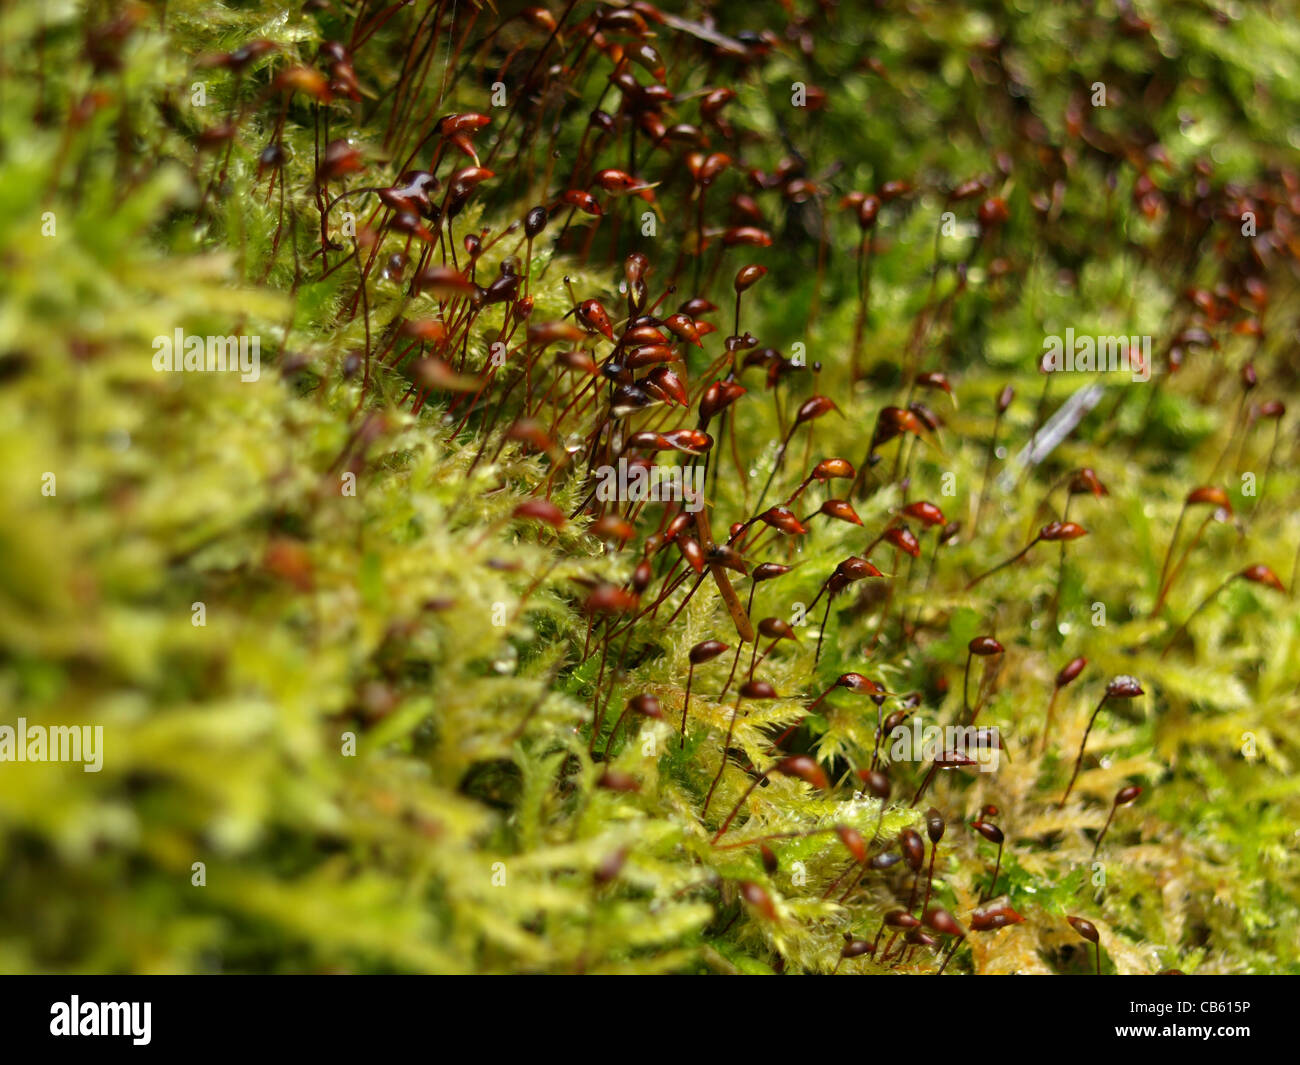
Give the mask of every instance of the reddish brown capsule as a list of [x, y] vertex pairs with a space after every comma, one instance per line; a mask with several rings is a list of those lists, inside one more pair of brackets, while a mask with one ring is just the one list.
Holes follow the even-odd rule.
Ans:
[[972, 931], [981, 931], [994, 930], [1023, 922], [1025, 918], [1010, 906], [1006, 904], [1002, 904], [974, 910], [970, 916], [970, 926]]
[[997, 228], [1006, 223], [1009, 218], [1009, 212], [1006, 202], [1000, 198], [994, 197], [982, 201], [978, 210], [978, 217], [981, 227], [987, 230]]
[[589, 299], [582, 302], [579, 306], [576, 313], [579, 321], [591, 331], [598, 332], [609, 340], [613, 341], [614, 337], [609, 315], [601, 303], [593, 299]]
[[725, 153], [712, 153], [699, 159], [693, 173], [696, 180], [701, 186], [709, 186], [723, 170], [732, 165], [733, 161], [731, 157]]
[[946, 523], [946, 519], [940, 508], [930, 502], [918, 501], [907, 505], [903, 509], [903, 514], [918, 520], [928, 527], [941, 526]]
[[878, 694], [884, 690], [876, 683], [860, 673], [851, 672], [840, 675], [835, 682], [835, 687], [841, 687], [857, 694]]
[[906, 525], [891, 527], [884, 534], [883, 538], [893, 546], [914, 558], [919, 557], [921, 551], [919, 542], [914, 534]]
[[901, 831], [899, 838], [899, 849], [912, 872], [919, 871], [923, 863], [925, 850], [924, 843], [920, 835], [915, 830], [908, 828]]
[[918, 375], [917, 382], [921, 387], [940, 389], [949, 395], [952, 395], [952, 387], [946, 375], [940, 372], [926, 372]]
[[1068, 916], [1067, 920], [1079, 935], [1086, 940], [1094, 944], [1099, 944], [1099, 935], [1098, 931], [1093, 923], [1083, 918], [1074, 916]]
[[981, 820], [973, 823], [972, 827], [978, 832], [987, 840], [995, 844], [1000, 845], [1004, 842], [1005, 836], [1001, 829], [995, 825]]
[[740, 886], [741, 897], [763, 917], [768, 920], [775, 921], [777, 917], [776, 907], [768, 892], [758, 884], [751, 881], [743, 881]]
[[493, 280], [484, 292], [483, 299], [484, 303], [490, 305], [511, 301], [515, 298], [518, 291], [520, 280], [518, 276], [513, 274], [505, 274]]
[[686, 388], [674, 371], [666, 366], [657, 366], [641, 382], [643, 389], [654, 398], [660, 401], [685, 407], [689, 399]]
[[907, 911], [901, 910], [895, 910], [885, 913], [884, 924], [890, 927], [908, 929], [915, 929], [921, 924], [920, 920]]
[[598, 201], [588, 192], [584, 190], [566, 190], [561, 196], [558, 202], [592, 216], [600, 218], [603, 214], [603, 209]]
[[769, 875], [775, 874], [779, 868], [779, 864], [776, 855], [767, 844], [761, 844], [759, 849], [761, 861], [764, 869]]
[[1052, 522], [1042, 527], [1039, 533], [1039, 539], [1050, 542], [1065, 541], [1070, 541], [1087, 535], [1087, 530], [1073, 522]]
[[741, 686], [739, 694], [745, 699], [766, 700], [778, 698], [776, 691], [771, 684], [765, 681], [756, 680], [747, 682]]
[[774, 563], [761, 563], [753, 569], [751, 576], [754, 581], [764, 581], [776, 578], [790, 572], [791, 567]]
[[1207, 504], [1227, 510], [1231, 515], [1232, 509], [1230, 500], [1225, 491], [1217, 486], [1199, 486], [1188, 494], [1184, 505], [1189, 506]]
[[770, 508], [758, 516], [760, 520], [781, 532], [787, 535], [801, 535], [807, 533], [807, 528], [794, 514], [788, 507], [779, 505]]
[[675, 541], [682, 555], [696, 574], [702, 574], [705, 563], [703, 550], [697, 541], [689, 537], [677, 536]]
[[330, 142], [327, 146], [323, 157], [317, 170], [316, 179], [318, 185], [325, 185], [343, 175], [361, 170], [363, 166], [360, 151], [345, 140], [339, 139]]
[[821, 513], [833, 518], [858, 526], [863, 524], [860, 518], [852, 506], [848, 501], [831, 499], [824, 502], [819, 509]]
[[720, 565], [747, 576], [748, 568], [742, 556], [733, 548], [725, 544], [714, 544], [708, 550], [706, 558], [709, 565]]
[[841, 952], [841, 958], [850, 959], [869, 954], [874, 954], [875, 946], [871, 941], [848, 938]]
[[478, 166], [471, 166], [455, 171], [448, 180], [448, 185], [452, 199], [462, 198], [477, 185], [496, 176], [494, 171]]
[[971, 179], [958, 185], [949, 193], [948, 200], [951, 203], [963, 202], [980, 194], [985, 189], [985, 181], [981, 179]]
[[527, 338], [530, 345], [543, 348], [553, 343], [562, 341], [573, 342], [580, 341], [585, 335], [582, 330], [571, 323], [564, 321], [551, 321], [528, 326]]
[[478, 113], [458, 113], [445, 116], [439, 120], [435, 128], [438, 134], [443, 137], [449, 137], [459, 134], [476, 132], [490, 123], [492, 118], [484, 114]]
[[318, 102], [327, 104], [333, 101], [333, 95], [328, 82], [319, 72], [303, 66], [295, 66], [285, 70], [278, 75], [272, 84], [272, 91], [292, 93], [300, 92]]
[[838, 826], [836, 830], [841, 841], [850, 852], [856, 861], [860, 863], [865, 862], [867, 855], [867, 844], [861, 833], [849, 826]]
[[916, 417], [919, 422], [932, 432], [936, 432], [941, 427], [942, 423], [938, 416], [931, 408], [920, 402], [914, 402], [909, 405], [909, 409]]
[[1145, 694], [1137, 679], [1129, 675], [1118, 675], [1109, 682], [1106, 691], [1107, 698], [1127, 699], [1134, 698]]
[[772, 243], [772, 237], [766, 231], [754, 226], [740, 226], [726, 229], [722, 235], [722, 242], [725, 247], [745, 246], [760, 247], [769, 247]]
[[670, 342], [660, 329], [648, 322], [639, 322], [626, 327], [621, 338], [623, 344], [627, 346], [654, 345], [664, 345]]
[[653, 568], [648, 560], [643, 559], [634, 569], [630, 582], [633, 590], [638, 595], [644, 592], [653, 579]]
[[952, 915], [946, 910], [936, 907], [926, 911], [924, 915], [924, 923], [936, 932], [942, 935], [960, 937], [965, 935], [965, 931]]
[[1086, 666], [1088, 660], [1083, 657], [1077, 657], [1071, 661], [1059, 671], [1055, 679], [1055, 687], [1062, 688], [1074, 681]]
[[812, 472], [812, 477], [820, 483], [824, 483], [833, 478], [849, 479], [854, 477], [856, 473], [854, 466], [846, 460], [841, 458], [829, 458], [823, 460], [816, 465]]
[[1109, 495], [1109, 491], [1099, 478], [1093, 469], [1086, 467], [1075, 472], [1069, 483], [1069, 493], [1074, 494], [1081, 494], [1090, 493], [1098, 498]]
[[707, 387], [700, 400], [699, 411], [702, 420], [706, 423], [722, 411], [747, 391], [744, 387], [733, 381], [715, 381]]
[[626, 613], [636, 608], [638, 604], [637, 596], [612, 584], [602, 584], [591, 592], [584, 604], [584, 612], [590, 614], [617, 614]]
[[400, 335], [413, 338], [429, 344], [441, 344], [446, 338], [446, 330], [443, 323], [435, 319], [408, 319], [401, 324]]
[[429, 268], [419, 273], [415, 283], [418, 291], [426, 292], [438, 297], [446, 299], [472, 295], [476, 286], [465, 276], [451, 267], [438, 266]]
[[526, 236], [531, 239], [537, 237], [546, 227], [548, 220], [548, 213], [545, 207], [535, 206], [528, 211], [525, 217], [524, 226]]
[[892, 406], [881, 409], [876, 430], [873, 436], [873, 446], [878, 446], [906, 431], [919, 436], [923, 434], [924, 426], [915, 412]]
[[1001, 643], [991, 636], [980, 636], [971, 640], [968, 646], [969, 652], [974, 655], [987, 656], [1003, 653], [1005, 649]]
[[694, 517], [689, 512], [681, 512], [670, 521], [664, 533], [665, 542], [672, 542], [676, 540], [681, 532], [694, 524]]
[[768, 639], [788, 639], [797, 640], [797, 636], [792, 626], [782, 618], [776, 617], [768, 617], [760, 620], [758, 630], [761, 636]]
[[893, 733], [899, 726], [903, 724], [910, 715], [910, 711], [906, 709], [900, 709], [892, 713], [886, 717], [883, 723], [883, 730], [885, 734]]
[[927, 835], [932, 845], [941, 841], [946, 827], [944, 818], [938, 809], [930, 806], [926, 813], [926, 821]]
[[669, 430], [663, 436], [670, 448], [687, 454], [698, 455], [704, 454], [713, 447], [713, 439], [708, 433], [698, 429], [687, 429]]
[[552, 452], [557, 446], [554, 440], [539, 423], [532, 419], [522, 418], [511, 424], [506, 433], [506, 439], [525, 442], [538, 451], [545, 452]]
[[697, 325], [689, 316], [681, 312], [677, 312], [665, 319], [664, 324], [672, 333], [680, 339], [699, 347], [703, 347]]
[[840, 575], [848, 581], [855, 581], [872, 577], [883, 577], [883, 573], [870, 562], [857, 556], [851, 556], [837, 565], [835, 573]]
[[857, 206], [857, 221], [860, 228], [864, 231], [873, 227], [877, 219], [882, 200], [874, 195], [866, 195]]
[[885, 774], [877, 770], [866, 769], [857, 771], [858, 776], [864, 784], [868, 792], [874, 797], [883, 801], [888, 799], [891, 790], [890, 781]]
[[751, 287], [769, 272], [766, 267], [754, 263], [741, 268], [736, 275], [734, 282], [735, 291], [740, 294]]
[[708, 639], [698, 643], [691, 648], [688, 656], [691, 664], [696, 665], [705, 663], [724, 653], [729, 649], [729, 645], [715, 639]]
[[629, 541], [635, 534], [635, 529], [628, 521], [616, 515], [610, 514], [599, 518], [590, 526], [589, 533], [601, 540], [617, 544], [621, 546]]
[[721, 109], [734, 99], [736, 95], [734, 90], [724, 87], [710, 90], [700, 101], [699, 107], [701, 115], [710, 122], [715, 122]]
[[1263, 564], [1254, 564], [1240, 571], [1239, 577], [1248, 581], [1266, 586], [1285, 593], [1286, 589], [1282, 582], [1271, 568]]
[[1116, 807], [1130, 804], [1136, 800], [1140, 795], [1142, 791], [1142, 787], [1135, 785], [1127, 785], [1117, 792], [1112, 804]]
[[601, 371], [589, 354], [580, 350], [569, 350], [561, 352], [557, 355], [557, 360], [565, 366], [596, 377], [601, 375]]
[[606, 191], [617, 193], [628, 193], [642, 190], [648, 187], [643, 180], [622, 170], [612, 169], [606, 169], [597, 173], [593, 181]]
[[646, 693], [635, 696], [628, 700], [627, 709], [636, 714], [654, 719], [662, 719], [663, 715], [659, 700], [654, 695]]
[[603, 789], [619, 792], [639, 792], [640, 785], [636, 778], [625, 772], [609, 768], [603, 771], [597, 782], [597, 786]]
[[557, 529], [562, 528], [566, 522], [565, 514], [559, 507], [547, 500], [541, 499], [532, 499], [524, 502], [515, 507], [512, 516], [518, 518], [537, 520], [547, 523]]
[[800, 406], [796, 415], [796, 424], [800, 424], [823, 416], [833, 410], [838, 413], [839, 409], [834, 402], [825, 396], [816, 395], [811, 397]]
[[696, 296], [684, 302], [679, 308], [679, 310], [697, 320], [707, 314], [717, 311], [717, 306], [707, 299], [701, 296]]

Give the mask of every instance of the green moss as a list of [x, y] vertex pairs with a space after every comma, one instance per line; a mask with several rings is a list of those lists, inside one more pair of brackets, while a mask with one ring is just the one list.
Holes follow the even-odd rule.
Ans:
[[[869, 940], [912, 882], [899, 871], [867, 878], [847, 904], [836, 902], [849, 856], [833, 828], [853, 826], [881, 850], [922, 815], [908, 806], [925, 767], [896, 765], [887, 807], [840, 780], [871, 761], [878, 718], [868, 699], [833, 693], [797, 737], [840, 785], [826, 794], [778, 773], [751, 794], [723, 843], [770, 836], [778, 871], [768, 874], [755, 847], [718, 848], [709, 841], [752, 780], [733, 760], [704, 814], [735, 696], [717, 701], [731, 653], [696, 669], [685, 748], [678, 744], [689, 647], [736, 634], [710, 584], [668, 625], [681, 591], [603, 658], [582, 611], [584, 581], [626, 581], [640, 553], [605, 549], [580, 517], [559, 530], [510, 518], [516, 504], [542, 493], [574, 515], [591, 486], [525, 444], [501, 439], [528, 386], [518, 383], [498, 423], [460, 421], [452, 392], [435, 390], [417, 415], [406, 396], [416, 371], [370, 361], [398, 316], [433, 315], [436, 303], [374, 273], [356, 313], [357, 261], [332, 212], [330, 273], [322, 278], [311, 104], [269, 95], [274, 76], [353, 30], [349, 19], [260, 4], [145, 4], [117, 53], [121, 69], [93, 69], [86, 48], [113, 15], [107, 8], [23, 3], [6, 8], [0, 118], [0, 470], [0, 722], [103, 725], [104, 767], [0, 762], [0, 971], [829, 972], [848, 933]], [[1297, 618], [1292, 597], [1238, 583], [1196, 619], [1191, 641], [1160, 657], [1177, 624], [1232, 570], [1256, 561], [1290, 575], [1299, 532], [1293, 415], [1260, 496], [1230, 485], [1239, 522], [1209, 528], [1161, 617], [1147, 618], [1179, 506], [1233, 442], [1237, 369], [1253, 358], [1264, 395], [1295, 406], [1293, 246], [1265, 263], [1271, 297], [1261, 341], [1219, 329], [1220, 351], [1196, 350], [1177, 375], [1110, 394], [1037, 471], [990, 498], [971, 536], [998, 391], [1017, 387], [999, 437], [1014, 457], [1036, 428], [1044, 332], [1150, 333], [1163, 343], [1191, 321], [1183, 291], [1249, 265], [1230, 220], [1199, 244], [1170, 215], [1196, 158], [1212, 155], [1216, 177], [1275, 191], [1293, 166], [1300, 30], [1251, 5], [1220, 20], [1206, 4], [1144, 4], [1154, 35], [1124, 37], [1086, 5], [996, 5], [939, 18], [891, 5], [869, 18], [843, 5], [808, 57], [786, 48], [748, 77], [709, 69], [666, 29], [678, 97], [733, 76], [746, 164], [771, 168], [795, 148], [837, 193], [906, 178], [925, 190], [882, 211], [860, 383], [848, 377], [857, 308], [856, 227], [826, 199], [830, 243], [824, 276], [797, 213], [760, 260], [772, 273], [745, 297], [744, 328], [783, 350], [801, 341], [822, 371], [797, 375], [779, 398], [784, 421], [811, 392], [834, 396], [843, 411], [794, 436], [781, 484], [824, 455], [862, 460], [881, 406], [900, 401], [901, 364], [929, 296], [939, 189], [991, 170], [990, 152], [1010, 154], [1009, 224], [982, 247], [969, 205], [955, 205], [962, 230], [938, 245], [947, 264], [972, 256], [968, 283], [918, 347], [957, 381], [957, 404], [938, 393], [939, 447], [912, 450], [912, 491], [967, 525], [922, 591], [933, 535], [892, 610], [924, 623], [905, 643], [867, 594], [836, 599], [819, 659], [814, 658], [823, 602], [759, 669], [781, 697], [748, 703], [731, 742], [758, 768], [771, 765], [770, 744], [840, 672], [863, 671], [892, 691], [921, 691], [926, 722], [956, 721], [969, 639], [993, 631], [1009, 651], [979, 721], [1001, 729], [1011, 757], [996, 774], [941, 772], [928, 793], [950, 820], [936, 866], [935, 897], [965, 921], [991, 876], [995, 848], [962, 826], [992, 802], [1009, 837], [998, 886], [1026, 923], [970, 937], [949, 971], [1069, 971], [1080, 966], [1066, 914], [1096, 921], [1109, 971], [1298, 972]], [[368, 162], [354, 189], [395, 177], [387, 98], [419, 14], [404, 10], [355, 53], [363, 99], [320, 109]], [[752, 514], [782, 433], [756, 373], [735, 423], [743, 477], [720, 433], [710, 482], [714, 531]], [[763, 555], [798, 567], [758, 593], [754, 616], [792, 616], [870, 535], [820, 517], [798, 547], [769, 537]], [[547, 152], [573, 159], [582, 118], [531, 142], [455, 223], [455, 236], [506, 226], [560, 187], [543, 179]], [[558, 214], [529, 263], [533, 323], [561, 319], [574, 292], [620, 307], [619, 272], [556, 239]], [[1058, 594], [1055, 544], [965, 592], [965, 581], [1024, 546], [1049, 486], [1079, 466], [1096, 467], [1111, 495], [1070, 504], [1089, 536], [1069, 546]], [[175, 331], [261, 336], [261, 376], [155, 373], [151, 340]], [[655, 295], [692, 223], [685, 191], [660, 163], [664, 217], [651, 253]], [[1132, 202], [1134, 130], [1166, 148], [1165, 215], [1148, 220]], [[1070, 804], [1057, 809], [1084, 728], [1109, 676], [1138, 675], [1147, 698], [1102, 712]], [[591, 754], [592, 701], [607, 702], [605, 735], [630, 695], [656, 694], [665, 720], [632, 723], [602, 762]], [[891, 442], [857, 510], [872, 537], [900, 502]], [[488, 107], [477, 67], [441, 102], [432, 76], [412, 100], [418, 117]], [[1053, 674], [1075, 654], [1091, 666], [1059, 699], [1054, 744], [1035, 755]], [[1064, 116], [1101, 79], [1112, 95], [1090, 146], [1071, 136]], [[279, 45], [237, 78], [197, 60], [261, 36]], [[225, 178], [193, 140], [240, 108]], [[790, 119], [787, 84], [800, 79], [834, 87], [827, 111]], [[482, 373], [503, 318], [490, 307], [473, 327], [464, 370]], [[284, 114], [285, 209], [256, 160]], [[1117, 787], [1132, 780], [1146, 790], [1118, 814], [1094, 867], [1091, 850]], [[599, 101], [610, 62], [601, 57], [571, 106], [582, 117]], [[1262, 470], [1272, 427], [1248, 434], [1239, 468]], [[1030, 201], [1063, 179], [1057, 222], [1043, 226]], [[688, 361], [693, 381], [723, 349], [713, 335]], [[712, 292], [728, 331], [730, 252]], [[776, 3], [754, 5], [751, 27], [786, 25]], [[743, 882], [763, 885], [776, 917], [741, 899]], [[503, 238], [479, 262], [490, 276], [519, 238]], [[1026, 140], [1027, 116], [1069, 157]], [[68, 113], [92, 92], [105, 94], [80, 125]], [[636, 779], [635, 792], [599, 786], [614, 770]], [[881, 548], [880, 568], [906, 574], [907, 561]], [[538, 43], [513, 23], [501, 47]], [[192, 82], [206, 82], [207, 106], [189, 105]], [[840, 972], [881, 971], [865, 957]], [[1049, 410], [1070, 390], [1051, 382]]]

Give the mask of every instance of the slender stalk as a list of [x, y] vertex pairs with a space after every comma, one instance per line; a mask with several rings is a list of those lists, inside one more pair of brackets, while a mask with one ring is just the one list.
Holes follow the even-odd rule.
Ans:
[[684, 750], [687, 720], [688, 719], [691, 690], [693, 679], [694, 663], [692, 662], [688, 669], [688, 682], [686, 688], [685, 699], [683, 708], [681, 729], [680, 748]]
[[965, 586], [968, 591], [989, 576], [1020, 560], [1040, 541], [1041, 537], [1036, 537], [1027, 546], [1015, 555], [975, 578]]
[[1226, 579], [1196, 607], [1175, 632], [1161, 654], [1160, 659], [1164, 659], [1172, 648], [1178, 637], [1184, 633], [1190, 624], [1210, 602], [1222, 592], [1230, 582], [1239, 575], [1234, 573]]
[[711, 841], [712, 844], [716, 844], [720, 838], [724, 835], [745, 801], [758, 785], [768, 777], [771, 770], [767, 770], [753, 780], [732, 809]]
[[1095, 843], [1092, 855], [1095, 857], [1102, 841], [1115, 815], [1117, 807], [1116, 803], [1112, 805], [1105, 823]]
[[738, 700], [736, 707], [732, 711], [726, 736], [723, 746], [721, 761], [717, 773], [710, 786], [702, 812], [702, 817], [707, 814], [714, 792], [723, 775], [727, 759], [727, 754], [734, 731], [735, 722], [740, 710], [742, 700]]
[[1041, 737], [1039, 751], [1040, 755], [1045, 753], [1052, 724], [1053, 723], [1054, 713], [1060, 690], [1060, 686], [1054, 686], [1047, 708], [1043, 733]]
[[1087, 739], [1099, 713], [1110, 697], [1109, 691], [1100, 701], [1092, 714], [1082, 739], [1071, 777], [1065, 793], [1058, 806], [1063, 808], [1071, 793], [1080, 770], [1086, 746]]

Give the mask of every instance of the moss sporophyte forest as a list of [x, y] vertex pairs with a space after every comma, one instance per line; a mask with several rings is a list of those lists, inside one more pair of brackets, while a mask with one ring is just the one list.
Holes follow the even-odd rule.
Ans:
[[556, 0], [544, 3], [15, 2], [0, 13], [0, 482], [0, 972], [817, 973], [1296, 973], [1300, 914], [1300, 611], [1296, 610], [1300, 25], [1285, 4], [1122, 0], [967, 4]]

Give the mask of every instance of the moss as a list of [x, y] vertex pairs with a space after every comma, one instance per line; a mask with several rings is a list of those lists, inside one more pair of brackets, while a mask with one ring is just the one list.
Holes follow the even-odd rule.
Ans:
[[[935, 864], [934, 898], [966, 924], [991, 876], [996, 848], [965, 826], [991, 803], [1008, 838], [997, 888], [1025, 923], [969, 936], [948, 971], [1086, 971], [1092, 960], [1064, 918], [1083, 914], [1099, 927], [1106, 971], [1297, 972], [1297, 642], [1293, 597], [1236, 581], [1162, 657], [1181, 620], [1229, 573], [1255, 561], [1292, 575], [1297, 525], [1293, 415], [1270, 465], [1271, 424], [1240, 429], [1238, 371], [1253, 364], [1260, 398], [1295, 404], [1295, 150], [1287, 133], [1300, 93], [1296, 29], [1259, 4], [1220, 17], [1206, 4], [1143, 4], [1147, 30], [1093, 5], [990, 5], [942, 18], [893, 4], [872, 13], [767, 3], [716, 12], [723, 33], [770, 27], [788, 42], [750, 66], [713, 55], [690, 28], [657, 27], [679, 123], [697, 121], [697, 89], [732, 85], [736, 164], [708, 195], [720, 219], [733, 193], [758, 195], [775, 244], [700, 256], [719, 327], [682, 367], [693, 388], [724, 349], [734, 269], [755, 260], [771, 272], [744, 296], [742, 328], [807, 362], [770, 391], [753, 371], [709, 462], [713, 533], [753, 515], [794, 410], [812, 393], [833, 397], [840, 409], [794, 434], [768, 506], [821, 457], [864, 458], [882, 407], [903, 402], [910, 369], [944, 370], [957, 391], [919, 393], [943, 420], [930, 445], [911, 442], [906, 496], [890, 441], [852, 499], [864, 528], [817, 517], [807, 537], [766, 536], [757, 560], [796, 567], [757, 591], [753, 617], [800, 618], [838, 562], [862, 551], [903, 502], [930, 498], [965, 527], [925, 582], [934, 533], [915, 565], [886, 545], [872, 557], [895, 581], [865, 581], [834, 600], [818, 656], [823, 600], [757, 670], [780, 697], [746, 702], [707, 813], [741, 676], [719, 700], [732, 652], [695, 669], [684, 748], [678, 742], [691, 646], [737, 633], [711, 581], [680, 610], [689, 583], [625, 633], [583, 610], [593, 582], [626, 583], [666, 508], [648, 506], [622, 550], [593, 536], [584, 465], [597, 407], [567, 417], [558, 434], [574, 463], [504, 433], [556, 381], [533, 415], [549, 426], [570, 397], [549, 350], [521, 380], [516, 351], [468, 420], [462, 382], [390, 356], [397, 324], [448, 310], [381, 269], [407, 238], [391, 230], [360, 289], [375, 200], [359, 194], [332, 207], [322, 256], [315, 145], [347, 135], [366, 166], [345, 187], [385, 185], [438, 114], [484, 110], [502, 62], [513, 94], [546, 34], [515, 19], [459, 66], [464, 74], [438, 98], [448, 41], [490, 32], [493, 12], [459, 12], [418, 89], [400, 78], [424, 11], [403, 6], [352, 51], [360, 96], [318, 107], [274, 80], [356, 29], [341, 9], [174, 2], [133, 6], [20, 3], [6, 7], [0, 119], [0, 463], [8, 490], [0, 526], [0, 723], [102, 725], [104, 766], [4, 762], [0, 770], [0, 971], [876, 972], [899, 962], [839, 958], [845, 935], [870, 940], [913, 888], [904, 866], [856, 878], [838, 828], [853, 828], [882, 853], [935, 802], [949, 821]], [[926, 722], [958, 721], [969, 640], [992, 632], [1007, 649], [979, 716], [1002, 733], [1008, 756], [997, 773], [941, 772], [913, 810], [926, 765], [893, 764], [887, 804], [853, 787], [876, 747], [876, 706], [834, 690], [786, 745], [815, 755], [831, 787], [775, 772], [741, 801], [779, 736], [840, 673], [861, 671], [892, 692], [919, 692]], [[656, 298], [696, 237], [683, 151], [645, 152], [660, 216], [656, 238], [633, 237], [642, 201], [612, 197], [584, 256], [589, 219], [557, 212], [525, 261], [535, 324], [565, 319], [575, 294], [623, 311], [621, 256], [635, 247], [651, 257]], [[593, 48], [539, 127], [534, 95], [473, 142], [496, 173], [454, 221], [454, 238], [503, 229], [560, 192], [613, 66]], [[1043, 336], [1067, 329], [1156, 337], [1153, 382], [1115, 387], [1038, 468], [1003, 487], [1010, 461], [1074, 387], [1036, 372]], [[261, 337], [261, 376], [154, 372], [152, 341], [175, 331]], [[1160, 569], [1186, 492], [1227, 475], [1237, 523], [1211, 523], [1155, 618]], [[1073, 497], [1068, 515], [1089, 530], [1062, 553], [1050, 542], [968, 591], [966, 581], [1019, 550], [1064, 501], [1048, 489], [1078, 467], [1096, 468], [1110, 495]], [[859, 230], [838, 197], [897, 179], [914, 187], [879, 214], [861, 353], [856, 353]], [[822, 189], [809, 206], [746, 186], [742, 172], [797, 153]], [[477, 316], [447, 363], [481, 382], [506, 313], [496, 304]], [[1146, 697], [1102, 710], [1069, 804], [1057, 806], [1093, 707], [1114, 674], [1139, 676]], [[943, 193], [977, 174], [1010, 210], [996, 230]], [[1038, 752], [1053, 675], [1076, 654], [1090, 666], [1058, 699], [1053, 740]], [[570, 518], [560, 529], [514, 517], [517, 505], [546, 495]], [[236, 73], [205, 61], [258, 38], [277, 45]], [[529, 250], [514, 231], [478, 260], [480, 280]], [[628, 698], [656, 695], [663, 720], [635, 719], [605, 748]], [[998, 392], [1016, 388], [979, 514]], [[1118, 812], [1094, 863], [1092, 850], [1117, 788], [1135, 781], [1143, 796]], [[790, 81], [828, 86], [824, 111], [792, 111]], [[1249, 243], [1228, 208], [1251, 200], [1270, 247]], [[1222, 321], [1199, 316], [1186, 291], [1218, 286]], [[290, 159], [275, 185], [257, 155], [279, 137]], [[691, 289], [694, 260], [685, 254], [669, 310]], [[230, 121], [235, 139], [205, 150], [200, 133]], [[650, 411], [632, 429], [695, 424]], [[1205, 323], [1218, 348], [1175, 339]], [[656, 555], [650, 603], [676, 554]], [[724, 846], [768, 836], [775, 872], [753, 847]], [[624, 147], [609, 143], [599, 165], [625, 166]], [[719, 847], [711, 840], [735, 803], [742, 808]], [[1246, 278], [1267, 285], [1268, 303], [1252, 305]], [[1179, 373], [1166, 374], [1170, 345], [1187, 349]], [[1096, 81], [1108, 86], [1105, 109], [1087, 103]], [[928, 950], [900, 968], [934, 972]], [[944, 209], [958, 225], [935, 245]]]

